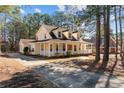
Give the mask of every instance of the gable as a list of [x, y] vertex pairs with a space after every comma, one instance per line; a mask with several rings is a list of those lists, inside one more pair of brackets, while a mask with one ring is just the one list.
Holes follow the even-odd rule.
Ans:
[[41, 40], [52, 39], [52, 38], [49, 33], [48, 30], [49, 29], [47, 29], [43, 26], [42, 25], [36, 34], [36, 40]]
[[65, 31], [67, 32], [63, 32], [64, 37], [68, 39], [69, 37], [69, 31]]
[[71, 31], [71, 30], [59, 27], [57, 27], [46, 25], [42, 25], [38, 31], [37, 30], [36, 36], [36, 40], [40, 40], [55, 39], [66, 39], [64, 40], [68, 39], [67, 40], [69, 39], [72, 40], [70, 39], [75, 40], [79, 40], [80, 36], [79, 32], [76, 31], [76, 32]]
[[65, 29], [62, 28], [59, 28], [55, 29], [53, 32], [52, 30], [53, 34], [57, 37], [55, 38], [62, 38], [62, 33], [63, 35], [62, 31]]
[[49, 34], [51, 35], [52, 39], [57, 39], [56, 35], [51, 31]]
[[77, 39], [75, 40], [79, 39], [79, 33], [77, 32], [73, 33], [72, 32], [72, 36], [75, 38], [73, 39]]

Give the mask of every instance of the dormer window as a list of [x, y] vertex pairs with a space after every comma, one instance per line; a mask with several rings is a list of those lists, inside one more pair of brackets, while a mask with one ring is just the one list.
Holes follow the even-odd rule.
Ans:
[[61, 32], [58, 32], [58, 38], [61, 38]]

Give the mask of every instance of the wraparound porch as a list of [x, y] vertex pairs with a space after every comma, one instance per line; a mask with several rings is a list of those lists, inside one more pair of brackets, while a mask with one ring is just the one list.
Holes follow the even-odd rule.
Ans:
[[73, 41], [67, 42], [69, 41], [64, 42], [66, 41], [62, 42], [63, 41], [59, 42], [61, 41], [48, 41], [46, 42], [40, 42], [36, 43], [34, 47], [33, 46], [34, 50], [33, 48], [34, 52], [31, 54], [39, 54], [43, 56], [54, 57], [52, 56], [57, 56], [72, 55], [87, 54], [93, 53], [92, 52], [92, 44], [88, 43], [88, 44], [80, 42]]

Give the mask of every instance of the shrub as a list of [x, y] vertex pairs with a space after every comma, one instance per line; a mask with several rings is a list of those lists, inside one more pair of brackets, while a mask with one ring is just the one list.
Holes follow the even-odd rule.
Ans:
[[58, 57], [62, 56], [62, 54], [60, 53], [55, 53], [55, 56]]
[[5, 45], [1, 45], [1, 52], [4, 53], [6, 52], [6, 46]]
[[71, 57], [72, 54], [71, 51], [67, 51], [67, 57]]
[[29, 54], [29, 48], [28, 47], [24, 47], [23, 51], [25, 55]]

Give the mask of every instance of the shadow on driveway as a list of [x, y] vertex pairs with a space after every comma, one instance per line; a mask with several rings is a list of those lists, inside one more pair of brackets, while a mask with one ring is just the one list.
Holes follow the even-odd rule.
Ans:
[[86, 69], [81, 67], [81, 65], [89, 65], [89, 63], [88, 62], [84, 62], [77, 60], [77, 63], [76, 60], [72, 60], [72, 62], [55, 62], [47, 64], [43, 66], [38, 66], [33, 68], [31, 68], [35, 71], [39, 73], [44, 74], [45, 77], [50, 80], [54, 82], [62, 88], [95, 88], [100, 78], [104, 73], [104, 71], [94, 71], [90, 70], [89, 72], [89, 68], [87, 69], [86, 67]]
[[45, 78], [44, 77], [44, 76], [34, 73], [36, 72], [28, 71], [23, 71], [25, 72], [21, 72], [15, 73], [16, 74], [12, 75], [12, 78], [8, 80], [0, 82], [0, 87], [3, 88], [57, 88], [58, 86], [54, 84], [54, 83], [50, 81]]

